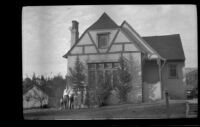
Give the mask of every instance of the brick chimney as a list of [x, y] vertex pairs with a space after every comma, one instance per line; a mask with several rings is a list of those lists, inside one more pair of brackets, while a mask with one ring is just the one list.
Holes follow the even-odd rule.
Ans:
[[77, 21], [73, 20], [72, 22], [72, 26], [70, 30], [71, 30], [71, 47], [76, 43], [79, 37], [78, 26], [79, 23]]

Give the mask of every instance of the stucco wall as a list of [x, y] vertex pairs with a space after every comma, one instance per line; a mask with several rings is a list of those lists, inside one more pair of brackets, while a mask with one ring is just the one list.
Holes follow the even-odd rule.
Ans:
[[77, 45], [82, 45], [93, 44], [90, 39], [88, 33], [85, 33], [85, 34], [82, 38]]
[[111, 52], [122, 51], [122, 44], [115, 45], [113, 44], [109, 52]]
[[143, 98], [144, 102], [153, 101], [155, 101], [161, 99], [161, 85], [159, 77], [158, 66], [157, 62], [155, 61], [145, 61], [142, 69], [143, 86]]
[[133, 44], [125, 44], [124, 47], [126, 51], [139, 51], [139, 49]]
[[95, 46], [85, 46], [85, 53], [97, 53], [97, 49], [96, 51]]
[[[184, 99], [186, 98], [185, 93], [186, 82], [185, 81], [185, 76], [184, 72], [185, 68], [184, 62], [167, 62], [163, 69], [162, 73], [163, 85], [168, 89], [169, 95], [171, 99]], [[178, 74], [178, 78], [176, 79], [169, 78], [168, 74], [169, 72], [169, 64], [171, 64], [172, 63], [177, 65], [178, 72], [177, 70]]]
[[120, 31], [117, 37], [116, 38], [115, 43], [127, 42], [131, 42], [124, 34], [124, 33]]
[[83, 52], [83, 47], [76, 47], [70, 52], [73, 54], [77, 54], [75, 53], [80, 54]]

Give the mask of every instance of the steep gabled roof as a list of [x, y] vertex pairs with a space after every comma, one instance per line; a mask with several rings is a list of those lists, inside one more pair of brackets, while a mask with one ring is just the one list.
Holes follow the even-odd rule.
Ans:
[[174, 35], [170, 35], [154, 36], [142, 37], [149, 45], [159, 53], [162, 57], [167, 59], [168, 60], [185, 60], [185, 57], [181, 41], [180, 36], [179, 34], [172, 34]]
[[120, 28], [108, 15], [104, 12], [101, 16], [96, 22], [86, 29], [79, 39], [77, 41], [64, 56], [63, 54], [64, 59], [65, 57], [66, 59], [71, 51], [75, 46], [81, 39], [85, 33], [88, 33], [86, 32], [90, 30], [103, 29], [113, 29]]
[[[147, 46], [148, 44], [150, 48], [159, 55], [163, 58], [169, 60], [185, 60], [185, 57], [181, 41], [180, 36], [179, 34], [170, 35], [156, 36], [140, 37], [138, 33], [130, 26], [136, 34], [136, 35], [142, 39], [142, 41], [146, 43]], [[88, 30], [105, 29], [111, 29], [120, 28], [122, 31], [122, 28], [115, 23], [106, 13], [103, 13], [102, 15], [94, 24], [87, 28], [78, 40], [72, 47], [63, 57], [67, 58], [71, 51], [81, 39], [82, 38], [84, 34], [88, 32]], [[126, 22], [124, 21], [121, 26]], [[127, 24], [129, 25], [128, 22]]]
[[25, 89], [23, 89], [23, 94], [24, 94], [34, 87], [34, 85], [32, 85], [30, 86]]
[[119, 28], [119, 27], [108, 15], [104, 12], [101, 16], [94, 24], [89, 27], [89, 30], [104, 29], [110, 29]]
[[23, 94], [25, 94], [26, 93], [34, 87], [35, 87], [41, 91], [45, 94], [48, 95], [42, 88], [36, 85], [32, 85], [30, 86], [24, 90], [23, 89]]

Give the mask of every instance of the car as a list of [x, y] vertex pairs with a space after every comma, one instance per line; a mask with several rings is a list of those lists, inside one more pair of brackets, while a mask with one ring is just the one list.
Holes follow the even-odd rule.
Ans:
[[187, 95], [187, 99], [193, 99], [198, 97], [198, 89], [196, 88], [191, 89], [187, 90], [186, 95]]

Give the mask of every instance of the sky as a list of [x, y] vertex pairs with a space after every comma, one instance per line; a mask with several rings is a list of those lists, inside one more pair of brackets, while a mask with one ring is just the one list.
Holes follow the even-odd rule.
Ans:
[[34, 73], [37, 75], [51, 76], [59, 74], [63, 76], [67, 74], [67, 59], [62, 57], [70, 48], [70, 38], [71, 36], [69, 28], [72, 24], [71, 20], [77, 20], [79, 23], [79, 36], [91, 25], [105, 12], [119, 25], [125, 20], [142, 36], [168, 35], [169, 34], [180, 34], [183, 47], [186, 59], [185, 64], [186, 67], [197, 67], [197, 14], [195, 5], [100, 5], [88, 5], [90, 6], [82, 5], [77, 6], [31, 6], [23, 7], [22, 16], [22, 51], [23, 77], [30, 76]]

